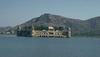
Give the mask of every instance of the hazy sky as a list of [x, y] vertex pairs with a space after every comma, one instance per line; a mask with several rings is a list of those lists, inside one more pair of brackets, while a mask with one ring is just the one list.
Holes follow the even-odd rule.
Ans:
[[82, 19], [84, 20], [87, 19], [97, 16], [100, 16], [100, 0], [0, 0], [0, 26], [14, 26], [18, 24], [20, 24], [26, 21], [31, 19], [32, 18], [40, 16], [41, 14], [48, 13], [59, 15], [60, 15], [71, 18]]

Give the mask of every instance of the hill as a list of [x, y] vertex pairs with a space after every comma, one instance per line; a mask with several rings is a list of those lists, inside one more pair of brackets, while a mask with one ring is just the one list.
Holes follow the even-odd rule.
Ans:
[[82, 20], [78, 19], [68, 18], [58, 15], [55, 15], [46, 13], [38, 17], [34, 18], [33, 18], [30, 20], [22, 24], [18, 24], [20, 25], [14, 27], [13, 30], [15, 30], [18, 26], [22, 27], [26, 26], [39, 25], [51, 26], [55, 26], [60, 27], [58, 26], [67, 27], [71, 27], [72, 31], [72, 35], [84, 35], [88, 36], [93, 35], [100, 35], [100, 31], [99, 33], [100, 29], [100, 17], [97, 17], [91, 18], [87, 20]]
[[82, 24], [83, 20], [76, 19], [68, 18], [62, 16], [50, 14], [47, 14], [47, 13], [40, 16], [41, 17], [34, 18], [20, 25], [21, 27], [25, 26], [34, 25], [40, 25], [53, 26], [59, 26], [66, 27], [64, 26], [69, 27], [73, 28], [72, 29], [72, 33], [75, 34], [73, 33], [78, 33], [81, 32], [79, 31], [83, 29], [80, 29], [80, 28], [85, 25]]

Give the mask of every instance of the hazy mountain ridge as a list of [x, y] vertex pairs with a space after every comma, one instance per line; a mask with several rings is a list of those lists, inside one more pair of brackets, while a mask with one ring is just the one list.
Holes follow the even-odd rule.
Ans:
[[41, 17], [34, 18], [31, 20], [30, 20], [27, 22], [20, 25], [21, 27], [25, 26], [29, 25], [27, 26], [32, 25], [40, 25], [53, 26], [65, 26], [72, 27], [72, 31], [74, 33], [73, 31], [78, 32], [79, 32], [80, 29], [78, 27], [82, 26], [80, 25], [83, 20], [76, 19], [68, 18], [62, 16], [49, 14], [44, 14], [40, 16]]
[[97, 31], [100, 31], [100, 17], [99, 16], [97, 17], [91, 18], [87, 20], [83, 20], [77, 19], [67, 18], [59, 15], [55, 15], [46, 13], [47, 14], [44, 14], [39, 17], [33, 18], [30, 20], [22, 24], [18, 25], [19, 26], [23, 27], [24, 26], [29, 26], [36, 25], [40, 25], [53, 26], [61, 26], [66, 27], [64, 26], [71, 27], [72, 31], [72, 34], [75, 35], [92, 35], [90, 34], [94, 35], [92, 34], [97, 35], [99, 34], [100, 36], [100, 32]]
[[100, 16], [96, 16], [98, 17], [91, 18], [85, 21], [85, 25], [87, 22], [87, 25], [86, 25], [88, 29], [89, 30], [85, 32], [88, 32], [89, 35], [100, 35], [100, 31], [99, 33], [100, 29]]

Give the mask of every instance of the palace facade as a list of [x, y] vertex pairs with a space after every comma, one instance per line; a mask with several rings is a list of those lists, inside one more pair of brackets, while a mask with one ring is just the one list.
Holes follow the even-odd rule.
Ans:
[[28, 27], [27, 27], [23, 29], [19, 27], [19, 29], [17, 31], [17, 36], [22, 36], [27, 37], [31, 36], [32, 37], [71, 37], [71, 28], [67, 28], [66, 30], [54, 30], [56, 29], [52, 26], [50, 26], [49, 25], [48, 30], [42, 29], [44, 30], [38, 30], [34, 29], [34, 25], [32, 28]]
[[39, 31], [41, 30], [34, 30], [33, 28], [32, 32], [32, 36], [41, 37], [71, 37], [71, 31], [69, 27], [67, 31], [61, 30], [63, 31], [58, 30], [55, 30], [54, 27], [49, 26], [48, 29], [49, 30], [45, 30]]

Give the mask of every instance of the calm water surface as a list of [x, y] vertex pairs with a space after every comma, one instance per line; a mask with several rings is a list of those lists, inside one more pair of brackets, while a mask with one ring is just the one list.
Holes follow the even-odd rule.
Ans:
[[26, 37], [21, 37], [11, 36], [7, 36], [1, 35], [0, 38], [0, 57], [100, 57], [100, 38], [92, 37], [80, 37], [64, 38], [42, 38]]

